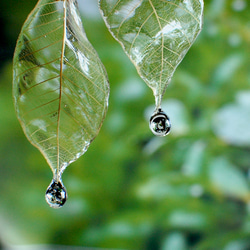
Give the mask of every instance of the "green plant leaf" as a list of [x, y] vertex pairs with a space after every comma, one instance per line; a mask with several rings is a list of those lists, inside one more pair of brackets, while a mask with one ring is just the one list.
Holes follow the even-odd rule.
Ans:
[[233, 165], [224, 157], [219, 157], [212, 160], [210, 165], [208, 169], [208, 173], [212, 184], [214, 189], [229, 196], [234, 197], [240, 198], [244, 200], [249, 200], [250, 194], [248, 185], [246, 177], [243, 174], [237, 167]]
[[104, 119], [108, 105], [109, 85], [106, 72], [96, 52], [89, 42], [83, 29], [76, 0], [40, 0], [25, 22], [18, 39], [14, 57], [14, 70], [13, 93], [16, 111], [24, 132], [31, 143], [41, 151], [51, 168], [54, 175], [54, 179], [58, 180], [65, 168], [83, 154], [98, 133]]
[[107, 26], [114, 37], [121, 45], [135, 66], [138, 72], [141, 77], [153, 91], [156, 99], [156, 108], [160, 107], [162, 97], [171, 79], [176, 68], [183, 58], [195, 40], [202, 28], [203, 0], [123, 0], [99, 0], [100, 8]]

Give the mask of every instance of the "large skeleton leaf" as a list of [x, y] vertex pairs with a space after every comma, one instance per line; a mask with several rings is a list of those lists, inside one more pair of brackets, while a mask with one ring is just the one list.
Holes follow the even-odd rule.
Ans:
[[[66, 193], [61, 184], [61, 175], [67, 166], [81, 156], [87, 149], [92, 141], [97, 135], [103, 122], [108, 107], [109, 85], [106, 72], [96, 52], [89, 42], [83, 29], [76, 0], [39, 0], [24, 24], [18, 39], [14, 56], [13, 96], [17, 115], [25, 134], [31, 143], [41, 151], [52, 170], [54, 187], [51, 199], [52, 206], [62, 206], [66, 199]], [[64, 196], [65, 200], [61, 201], [59, 196]]]

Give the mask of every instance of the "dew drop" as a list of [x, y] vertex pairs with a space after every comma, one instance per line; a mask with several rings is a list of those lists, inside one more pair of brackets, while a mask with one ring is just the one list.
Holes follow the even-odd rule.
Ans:
[[166, 114], [160, 108], [154, 112], [150, 119], [149, 126], [153, 134], [157, 136], [161, 136], [161, 137], [165, 136], [170, 133], [171, 125], [170, 120]]
[[67, 199], [67, 195], [66, 190], [61, 181], [56, 181], [53, 179], [46, 192], [45, 197], [46, 201], [49, 205], [50, 207], [54, 208], [58, 208], [62, 207], [65, 203]]

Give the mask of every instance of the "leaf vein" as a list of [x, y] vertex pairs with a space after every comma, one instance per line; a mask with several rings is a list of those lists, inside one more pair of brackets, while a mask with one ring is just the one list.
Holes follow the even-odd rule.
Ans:
[[57, 122], [53, 122], [49, 124], [42, 128], [40, 128], [33, 132], [30, 136], [31, 137], [32, 137], [38, 132], [41, 130], [43, 130], [47, 128]]
[[[72, 98], [67, 94], [66, 93], [64, 90], [63, 92], [76, 106], [80, 106], [82, 111], [84, 111], [84, 107], [81, 106], [81, 102], [84, 101], [84, 104], [85, 102], [88, 106], [88, 103], [84, 100], [77, 94], [77, 95], [80, 99], [80, 102], [78, 103], [77, 104], [73, 98]], [[67, 86], [72, 92], [76, 92], [77, 91], [73, 91], [72, 88], [67, 85]], [[88, 118], [89, 119], [91, 120], [87, 113], [85, 113], [85, 114]], [[95, 108], [91, 107], [96, 114], [97, 112], [97, 111], [93, 109]]]
[[64, 18], [60, 17], [56, 19], [49, 22], [44, 23], [34, 26], [27, 28], [26, 28], [23, 30], [24, 32], [30, 30], [34, 29], [47, 25], [58, 21]]
[[163, 2], [168, 4], [173, 5], [180, 9], [181, 9], [186, 12], [190, 14], [196, 21], [198, 24], [200, 23], [198, 19], [193, 15], [193, 13], [188, 10], [183, 8], [176, 4], [172, 2], [164, 0], [160, 0]]
[[[190, 47], [191, 45], [191, 43], [189, 39], [185, 33], [184, 33], [182, 29], [178, 28], [176, 29], [178, 30], [186, 37], [187, 41], [189, 44]], [[171, 23], [166, 20], [163, 18], [159, 17], [161, 20], [171, 25], [172, 27], [174, 26], [172, 25], [171, 24]]]
[[76, 121], [74, 122], [80, 126], [78, 127], [81, 127], [85, 132], [85, 133], [89, 135], [88, 131], [87, 133], [85, 126], [84, 128], [83, 126], [77, 119], [64, 109], [63, 110], [65, 113], [66, 114], [74, 121]]
[[152, 12], [146, 19], [142, 24], [139, 29], [134, 39], [131, 44], [129, 51], [129, 54], [131, 54], [132, 47], [133, 47], [135, 42], [141, 31], [141, 30], [145, 24], [153, 14], [155, 12]]
[[98, 101], [89, 93], [85, 90], [81, 88], [77, 85], [71, 80], [67, 77], [64, 75], [62, 76], [64, 77], [71, 83], [75, 86], [82, 90], [83, 92], [89, 96], [98, 104], [102, 107], [104, 106]]
[[132, 12], [141, 4], [143, 0], [142, 0], [135, 6], [134, 7], [127, 15], [120, 23], [120, 24], [117, 30], [117, 36], [119, 34], [121, 27], [123, 24], [127, 19]]
[[58, 97], [46, 103], [40, 105], [30, 110], [23, 114], [23, 116], [24, 116], [33, 111], [40, 108], [52, 103], [58, 100], [59, 98]]
[[34, 67], [32, 67], [18, 74], [15, 78], [16, 81], [16, 78], [20, 77], [21, 75], [27, 72], [37, 68], [38, 67], [42, 67], [50, 64], [60, 59], [60, 57], [57, 58], [49, 62], [42, 64], [37, 65]]
[[21, 60], [38, 52], [48, 48], [60, 42], [62, 42], [62, 39], [61, 39], [57, 41], [47, 45], [48, 46], [45, 46], [35, 51], [32, 51], [32, 53], [26, 54], [20, 58], [18, 59]]
[[33, 39], [27, 40], [29, 41], [24, 42], [24, 45], [31, 42], [35, 41], [41, 38], [41, 37], [45, 37], [50, 34], [54, 32], [63, 27], [63, 25], [59, 25], [59, 26], [52, 30], [44, 34]]
[[29, 88], [24, 92], [20, 95], [19, 94], [18, 100], [25, 94], [30, 90], [35, 87], [37, 87], [37, 86], [47, 82], [51, 80], [55, 79], [59, 77], [59, 75], [54, 77], [53, 77], [49, 79], [47, 79], [34, 85]]
[[104, 90], [102, 89], [95, 83], [89, 78], [85, 75], [79, 70], [67, 61], [64, 62], [71, 67], [76, 71], [81, 74], [84, 78], [90, 82], [103, 93], [105, 94]]
[[[57, 110], [55, 111], [49, 112], [49, 113], [37, 116], [35, 119], [37, 119], [48, 116], [57, 112]], [[34, 120], [34, 119], [30, 121], [26, 124], [27, 127], [31, 125], [31, 124]]]

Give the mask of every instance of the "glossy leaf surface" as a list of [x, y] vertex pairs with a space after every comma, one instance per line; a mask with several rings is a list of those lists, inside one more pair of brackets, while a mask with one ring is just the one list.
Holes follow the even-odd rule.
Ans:
[[129, 57], [136, 67], [139, 74], [142, 78], [153, 91], [156, 99], [156, 109], [160, 107], [161, 100], [166, 88], [170, 81], [176, 68], [183, 58], [193, 43], [200, 31], [202, 26], [203, 0], [100, 0], [100, 8], [107, 26], [114, 37], [118, 40]]
[[25, 133], [31, 143], [39, 149], [46, 159], [54, 174], [54, 179], [59, 179], [64, 169], [83, 154], [87, 149], [92, 140], [96, 137], [102, 124], [108, 105], [109, 86], [105, 70], [96, 52], [89, 42], [83, 29], [76, 0], [40, 0], [25, 22], [18, 40], [14, 57], [14, 73], [13, 90], [16, 112]]

